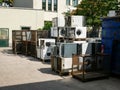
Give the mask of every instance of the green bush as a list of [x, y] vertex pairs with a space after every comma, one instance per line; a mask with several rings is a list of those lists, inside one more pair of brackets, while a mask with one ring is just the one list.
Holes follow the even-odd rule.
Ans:
[[50, 30], [50, 29], [52, 26], [52, 21], [45, 21], [44, 24], [43, 30]]

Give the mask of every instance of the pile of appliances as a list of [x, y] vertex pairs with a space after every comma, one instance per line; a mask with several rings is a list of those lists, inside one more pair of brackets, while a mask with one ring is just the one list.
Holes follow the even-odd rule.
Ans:
[[[52, 70], [57, 71], [60, 73], [58, 74], [66, 73], [70, 73], [72, 68], [72, 56], [73, 54], [78, 55], [82, 54], [83, 55], [92, 55], [98, 52], [99, 51], [101, 51], [97, 49], [100, 49], [101, 43], [94, 41], [96, 40], [92, 40], [88, 39], [87, 41], [87, 28], [85, 26], [85, 17], [83, 16], [67, 16], [63, 17], [59, 17], [53, 18], [53, 26], [51, 28], [51, 37], [57, 39], [59, 38], [60, 40], [62, 37], [63, 41], [64, 42], [59, 42], [59, 40], [55, 40], [57, 41], [55, 46], [52, 49], [52, 56], [55, 57], [51, 59], [52, 63], [51, 62], [52, 66]], [[87, 57], [89, 58], [85, 58], [90, 62], [93, 61], [93, 58], [91, 57]], [[82, 60], [81, 58], [80, 62]], [[72, 42], [71, 40], [72, 38]], [[84, 40], [81, 40], [82, 39]]]
[[52, 22], [51, 33], [51, 37], [58, 38], [56, 37], [63, 38], [61, 37], [68, 38], [72, 38], [76, 39], [81, 38], [86, 38], [87, 36], [85, 35], [87, 35], [86, 31], [87, 33], [87, 28], [85, 26], [85, 17], [83, 16], [64, 16], [66, 17], [60, 16], [62, 17], [57, 17], [53, 18]]

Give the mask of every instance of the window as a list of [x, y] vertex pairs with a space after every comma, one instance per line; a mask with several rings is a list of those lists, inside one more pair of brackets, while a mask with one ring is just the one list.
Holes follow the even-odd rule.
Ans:
[[70, 5], [70, 0], [66, 0], [66, 5]]
[[72, 4], [73, 6], [77, 6], [78, 4], [78, 0], [73, 0]]
[[48, 10], [51, 11], [52, 9], [52, 0], [48, 0]]
[[23, 27], [22, 25], [21, 30], [30, 30], [30, 27], [24, 26]]
[[57, 11], [57, 6], [58, 0], [54, 0], [54, 11]]
[[45, 10], [46, 10], [46, 0], [42, 0], [42, 9]]

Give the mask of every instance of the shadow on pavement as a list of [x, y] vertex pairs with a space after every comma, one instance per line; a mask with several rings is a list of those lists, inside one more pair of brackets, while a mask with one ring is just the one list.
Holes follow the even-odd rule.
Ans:
[[40, 71], [42, 73], [55, 75], [59, 75], [57, 73], [53, 72], [51, 68], [41, 68], [37, 70]]
[[108, 79], [96, 81], [88, 82], [84, 83], [79, 81], [72, 78], [66, 78], [68, 79], [56, 80], [52, 81], [48, 81], [42, 82], [32, 83], [17, 85], [2, 87], [0, 87], [0, 90], [119, 90], [120, 86], [119, 84], [120, 82], [119, 80], [113, 79], [108, 80]]

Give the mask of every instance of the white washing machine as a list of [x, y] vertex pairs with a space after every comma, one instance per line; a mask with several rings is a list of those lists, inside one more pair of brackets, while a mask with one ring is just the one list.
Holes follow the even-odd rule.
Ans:
[[85, 27], [67, 27], [67, 37], [72, 38], [78, 39], [81, 38], [87, 38], [87, 28]]
[[51, 37], [64, 37], [65, 35], [65, 31], [64, 27], [52, 27], [51, 30]]
[[87, 31], [86, 27], [75, 27], [75, 38], [86, 38], [87, 36]]
[[55, 39], [49, 39], [45, 38], [41, 38], [39, 39], [40, 51], [40, 58], [43, 60], [50, 60], [51, 58], [51, 54], [52, 48], [55, 44]]

